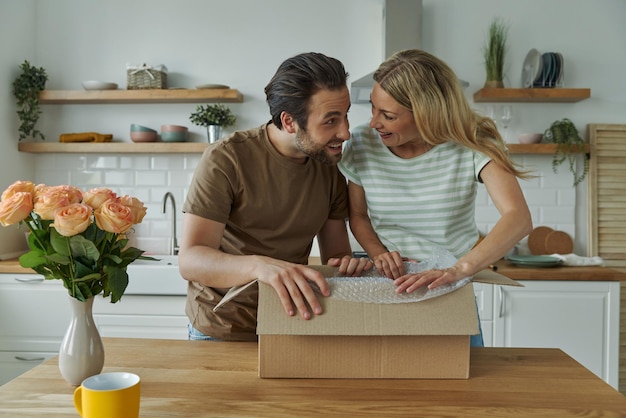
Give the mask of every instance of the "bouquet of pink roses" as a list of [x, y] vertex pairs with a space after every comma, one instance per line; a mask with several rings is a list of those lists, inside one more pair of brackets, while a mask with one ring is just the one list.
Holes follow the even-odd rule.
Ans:
[[126, 234], [134, 225], [142, 222], [147, 210], [141, 201], [128, 195], [119, 197], [108, 188], [97, 188], [84, 192], [70, 185], [48, 186], [27, 181], [16, 181], [2, 193], [0, 203], [0, 223], [4, 226], [23, 223], [29, 228], [28, 241], [29, 251], [19, 257], [20, 266], [32, 269], [47, 279], [61, 279], [70, 296], [83, 301], [102, 292], [104, 297], [111, 296], [111, 303], [119, 302], [128, 284], [127, 266], [137, 259], [155, 259], [141, 255], [143, 251], [133, 247], [127, 247], [128, 241]]

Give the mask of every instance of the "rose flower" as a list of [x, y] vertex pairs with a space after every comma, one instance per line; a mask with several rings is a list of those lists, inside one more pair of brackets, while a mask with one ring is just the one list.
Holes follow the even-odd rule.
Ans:
[[90, 206], [94, 209], [98, 209], [102, 204], [109, 200], [117, 201], [117, 195], [111, 190], [107, 188], [93, 188], [83, 194], [83, 203], [84, 203]]
[[7, 199], [17, 192], [21, 192], [34, 193], [35, 186], [33, 182], [27, 181], [21, 181], [17, 180], [12, 184], [3, 192], [1, 196], [1, 200]]
[[133, 215], [130, 208], [117, 202], [112, 200], [108, 200], [98, 207], [94, 212], [94, 216], [96, 221], [96, 225], [101, 229], [105, 231], [119, 234], [121, 233], [125, 233], [133, 226]]
[[69, 237], [80, 234], [86, 230], [91, 223], [91, 217], [93, 210], [90, 206], [79, 203], [74, 203], [61, 209], [56, 211], [54, 218], [54, 222], [52, 225], [57, 231], [61, 235]]
[[33, 208], [33, 198], [31, 192], [15, 192], [7, 198], [3, 197], [0, 203], [0, 223], [4, 226], [15, 224], [27, 218]]
[[35, 197], [34, 207], [33, 211], [44, 220], [53, 220], [54, 218], [55, 211], [71, 204], [72, 203], [66, 192], [55, 188], [50, 187], [45, 189]]
[[138, 199], [129, 195], [125, 195], [120, 198], [120, 203], [130, 208], [133, 215], [133, 223], [137, 224], [141, 223], [145, 215], [146, 215], [147, 209], [142, 202]]

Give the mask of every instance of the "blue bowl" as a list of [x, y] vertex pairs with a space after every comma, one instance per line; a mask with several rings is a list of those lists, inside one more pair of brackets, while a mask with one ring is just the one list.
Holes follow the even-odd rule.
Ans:
[[161, 132], [161, 140], [164, 142], [183, 142], [187, 141], [188, 136], [188, 132], [187, 132], [168, 131], [170, 132]]
[[157, 133], [157, 131], [148, 127], [136, 124], [131, 124], [130, 128], [131, 132], [152, 132]]

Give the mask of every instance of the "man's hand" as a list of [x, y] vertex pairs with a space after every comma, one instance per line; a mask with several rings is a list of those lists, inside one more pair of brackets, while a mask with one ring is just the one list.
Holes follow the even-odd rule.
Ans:
[[261, 262], [255, 273], [258, 280], [273, 287], [280, 299], [286, 313], [291, 316], [295, 315], [297, 310], [303, 319], [307, 320], [311, 318], [312, 314], [318, 315], [322, 314], [322, 308], [309, 281], [316, 284], [323, 296], [330, 296], [330, 291], [329, 286], [324, 277], [320, 272], [303, 265], [291, 263], [266, 257], [259, 257]]

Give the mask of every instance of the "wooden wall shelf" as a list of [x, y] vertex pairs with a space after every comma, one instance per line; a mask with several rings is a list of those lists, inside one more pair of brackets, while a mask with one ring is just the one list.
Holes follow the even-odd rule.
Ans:
[[[90, 153], [107, 154], [115, 153], [124, 154], [154, 153], [161, 154], [202, 153], [209, 143], [196, 143], [192, 142], [176, 143], [165, 143], [161, 142], [143, 143], [121, 142], [97, 143], [70, 143], [48, 142], [22, 142], [17, 145], [20, 152], [37, 153], [77, 153], [86, 154]], [[554, 154], [557, 146], [556, 144], [507, 144], [510, 154]], [[574, 152], [584, 153], [589, 153], [589, 145], [587, 144]]]
[[77, 153], [86, 154], [90, 153], [105, 154], [115, 153], [116, 154], [131, 154], [154, 153], [161, 154], [202, 153], [209, 143], [199, 143], [187, 142], [181, 143], [159, 142], [142, 143], [122, 142], [96, 143], [90, 143], [28, 142], [24, 142], [18, 144], [18, 150], [22, 152], [35, 153]]
[[572, 103], [581, 101], [590, 97], [590, 88], [484, 88], [475, 92], [473, 96], [474, 102], [479, 103], [495, 102], [496, 103], [537, 103], [541, 102], [552, 103]]
[[45, 90], [40, 93], [40, 104], [114, 104], [137, 103], [187, 103], [210, 102], [243, 102], [243, 96], [237, 89], [143, 89], [139, 90]]

